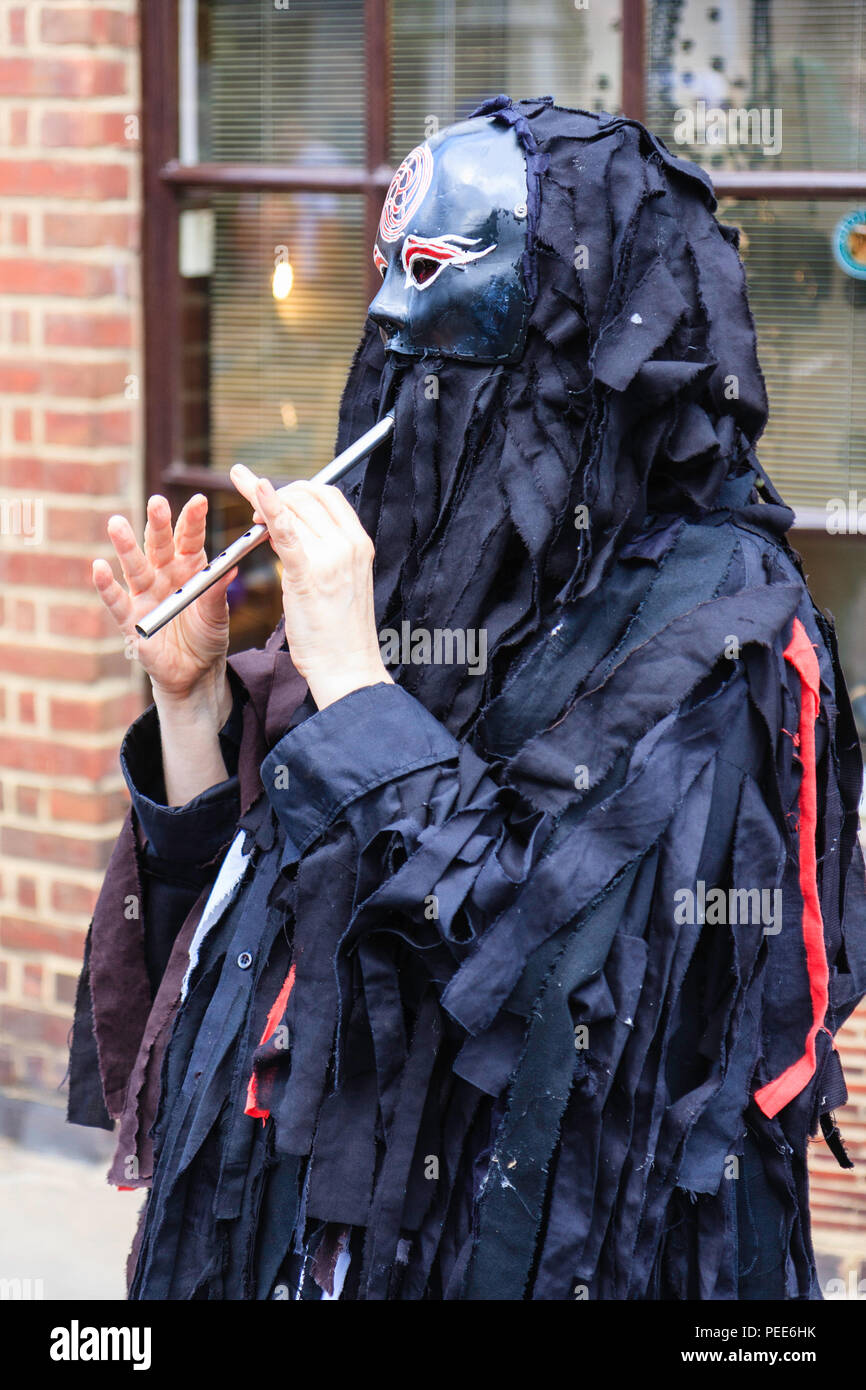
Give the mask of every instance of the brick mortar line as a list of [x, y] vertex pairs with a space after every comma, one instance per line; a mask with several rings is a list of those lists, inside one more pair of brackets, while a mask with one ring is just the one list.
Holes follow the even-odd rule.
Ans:
[[[6, 716], [0, 724], [3, 733], [7, 735], [18, 733], [25, 739], [34, 735], [38, 738], [40, 734], [49, 742], [63, 744], [69, 736], [78, 737], [94, 732], [85, 730], [51, 728], [43, 731], [37, 723]], [[57, 697], [63, 704], [93, 711], [98, 705], [107, 706], [112, 700], [122, 699], [128, 694], [136, 697], [137, 691], [133, 688], [119, 695], [111, 693], [103, 695], [98, 690], [91, 700], [77, 693], [67, 696], [63, 694]], [[32, 681], [24, 686], [6, 687], [13, 702], [21, 694], [33, 694], [39, 697], [38, 704], [48, 709], [52, 697], [50, 684], [38, 685], [35, 690]], [[109, 732], [115, 726], [109, 725]]]
[[[137, 413], [142, 399], [138, 396], [125, 396], [123, 391], [104, 392], [97, 396], [86, 396], [80, 391], [62, 396], [44, 386], [39, 386], [33, 391], [0, 391], [1, 398], [16, 409], [28, 406], [33, 410], [50, 410], [62, 416], [73, 416], [78, 413], [87, 416], [122, 409]], [[81, 371], [88, 371], [90, 367], [119, 367], [132, 366], [132, 360], [109, 363], [81, 363]], [[142, 377], [139, 371], [125, 371], [124, 377]], [[10, 366], [0, 351], [0, 362], [5, 367]], [[26, 363], [10, 363], [14, 366], [31, 366], [31, 359]], [[71, 363], [61, 363], [60, 366], [69, 367]], [[57, 366], [50, 362], [49, 367]], [[117, 448], [129, 448], [122, 445]]]
[[[87, 868], [75, 865], [59, 865], [53, 862], [39, 861], [27, 861], [39, 864], [38, 878], [45, 882], [69, 884], [76, 888], [91, 890], [100, 888], [106, 870], [99, 868]], [[0, 863], [4, 864], [7, 871], [18, 870], [18, 859], [12, 860], [8, 854], [2, 854], [0, 858]], [[7, 892], [0, 896], [0, 900], [8, 906], [17, 901], [16, 896]], [[76, 912], [68, 915], [80, 915]]]
[[[44, 835], [88, 845], [111, 843], [117, 839], [123, 824], [123, 818], [115, 818], [97, 826], [90, 826], [77, 822], [40, 822], [38, 826], [34, 826], [33, 820], [22, 824], [18, 819], [4, 814], [0, 821], [3, 828], [12, 831], [23, 831], [35, 836]], [[42, 865], [49, 862], [60, 868], [54, 860], [30, 859], [16, 854], [14, 859], [9, 858], [8, 852], [4, 852], [0, 860], [7, 860], [19, 872], [23, 872], [21, 865]], [[24, 915], [35, 910], [19, 907], [16, 915]], [[37, 914], [32, 920], [28, 915], [27, 920], [44, 921], [45, 914]]]
[[[40, 331], [31, 336], [36, 340], [25, 344], [14, 342], [10, 336], [7, 340], [0, 332], [0, 346], [11, 351], [22, 348], [21, 356], [29, 361], [32, 357], [38, 360], [48, 352], [59, 362], [65, 363], [77, 361], [81, 353], [94, 354], [94, 362], [103, 363], [111, 360], [110, 354], [127, 353], [136, 353], [141, 357], [141, 345], [135, 341], [127, 347], [107, 346], [88, 344], [77, 346], [65, 344], [49, 344], [44, 342], [44, 336]], [[44, 325], [38, 317], [30, 324], [39, 330], [44, 329]], [[24, 447], [20, 444], [19, 450]]]
[[[34, 162], [49, 164], [60, 164], [64, 167], [73, 167], [78, 164], [96, 166], [100, 168], [108, 167], [105, 155], [109, 155], [123, 167], [131, 169], [138, 164], [141, 156], [141, 142], [126, 141], [122, 144], [109, 141], [94, 145], [69, 144], [59, 145], [47, 145], [39, 141], [21, 145], [4, 144], [0, 152], [0, 163], [27, 165]], [[80, 109], [86, 98], [75, 98], [66, 109], [57, 109], [47, 114], [69, 115]], [[101, 113], [102, 114], [128, 115], [141, 116], [136, 111]], [[44, 194], [14, 195], [40, 197]], [[0, 117], [4, 114], [0, 106]], [[86, 109], [90, 111], [89, 102]]]
[[[92, 918], [92, 913], [65, 914], [58, 909], [52, 908], [49, 910], [57, 920], [58, 929], [66, 931], [82, 931], [82, 942]], [[5, 946], [0, 946], [0, 960], [12, 961], [13, 957], [17, 956], [23, 960], [36, 954], [41, 964], [45, 954], [41, 949], [35, 954], [33, 948], [16, 948]], [[5, 911], [8, 916], [16, 915], [12, 910], [15, 904], [0, 904], [0, 911]], [[65, 957], [60, 957], [68, 963], [75, 958]]]
[[[132, 693], [136, 693], [137, 682], [120, 676], [110, 676], [100, 682], [97, 690], [94, 694], [94, 683], [83, 681], [71, 681], [63, 687], [62, 695], [58, 693], [58, 699], [75, 701], [90, 697], [106, 701], [111, 699], [122, 698]], [[0, 678], [11, 693], [27, 693], [33, 689], [33, 678], [25, 676], [18, 672], [1, 672]], [[51, 680], [46, 677], [46, 681], [50, 686]]]
[[[6, 728], [0, 731], [0, 737], [17, 737], [19, 744], [51, 744], [69, 753], [120, 753], [121, 739], [130, 725], [107, 731], [101, 737], [101, 742], [89, 742], [85, 734], [79, 734], [72, 738], [45, 730], [33, 738], [33, 724], [31, 724], [31, 737], [26, 737], [25, 731]], [[59, 777], [65, 791], [83, 792], [83, 788], [71, 785], [70, 778], [84, 775], [76, 773], [54, 773], [54, 790], [58, 790], [57, 781]], [[30, 777], [26, 767], [4, 767], [3, 774], [7, 771], [17, 777]], [[88, 778], [83, 778], [92, 787]]]
[[[34, 111], [38, 114], [51, 113], [65, 114], [76, 109], [76, 103], [85, 99], [66, 94], [26, 93], [3, 92], [0, 96], [0, 110], [20, 108], [22, 103], [28, 111]], [[134, 115], [141, 117], [140, 105], [131, 111], [127, 93], [118, 94], [100, 93], [87, 98], [88, 110], [93, 109], [97, 114]], [[16, 52], [8, 45], [3, 54], [4, 58]], [[138, 68], [136, 52], [131, 63], [134, 68]], [[21, 49], [22, 54], [27, 50]]]
[[[61, 654], [68, 652], [77, 655], [91, 653], [95, 656], [109, 656], [115, 651], [123, 652], [124, 640], [119, 633], [110, 632], [101, 637], [71, 636], [46, 631], [38, 634], [16, 628], [9, 622], [0, 627], [0, 647], [7, 647], [13, 644], [20, 646], [22, 640], [39, 637], [38, 650], [41, 655], [50, 652]], [[85, 607], [70, 598], [71, 590], [44, 589], [28, 583], [17, 584], [9, 580], [4, 593], [5, 598], [22, 600], [42, 605], [44, 611], [60, 606]], [[0, 664], [0, 674], [3, 678], [27, 680], [51, 681], [57, 679], [51, 675], [31, 676], [18, 670], [7, 669]], [[99, 677], [99, 682], [116, 682], [119, 688], [137, 683], [134, 678], [114, 672]], [[81, 679], [70, 679], [63, 684], [63, 690], [92, 689], [94, 683]], [[142, 681], [146, 680], [146, 673], [137, 658], [129, 657], [130, 667], [140, 667]], [[89, 588], [81, 590], [82, 598], [92, 599], [95, 592]], [[87, 611], [92, 614], [98, 611], [94, 603], [87, 603]]]
[[118, 347], [86, 346], [76, 347], [54, 345], [20, 344], [7, 341], [0, 335], [0, 355], [8, 348], [10, 353], [20, 347], [22, 352], [14, 351], [15, 357], [23, 364], [42, 362], [49, 353], [52, 364], [64, 366], [80, 363], [82, 354], [87, 354], [87, 365], [101, 366], [110, 365], [123, 354], [140, 356], [139, 344], [131, 344], [128, 348]]
[[[10, 309], [41, 308], [54, 313], [64, 310], [71, 314], [79, 314], [96, 307], [103, 311], [109, 308], [115, 312], [128, 311], [129, 306], [140, 301], [139, 297], [131, 297], [124, 299], [121, 295], [114, 293], [82, 297], [52, 293], [40, 294], [36, 292], [19, 293], [6, 290], [3, 294], [3, 306]], [[138, 277], [133, 277], [134, 282], [138, 284]], [[7, 259], [21, 259], [21, 257], [10, 257]]]
[[[0, 242], [0, 259], [5, 260], [29, 259], [40, 264], [65, 265], [71, 260], [70, 252], [74, 254], [76, 264], [108, 269], [115, 267], [122, 257], [131, 265], [138, 263], [139, 253], [134, 247], [113, 246], [80, 246], [61, 244], [47, 244], [40, 238], [33, 238], [25, 245], [10, 241]], [[103, 214], [87, 212], [85, 216], [99, 216]]]
[[[120, 635], [109, 634], [98, 638], [71, 636], [58, 643], [57, 639], [60, 634], [41, 629], [37, 632], [20, 629], [8, 623], [0, 627], [0, 648], [23, 638], [38, 638], [38, 650], [42, 653], [47, 651], [68, 652], [78, 655], [92, 652], [96, 656], [110, 655], [117, 648], [124, 649]], [[25, 584], [17, 585], [10, 583], [5, 595], [10, 598], [26, 598], [26, 601], [43, 603], [46, 608], [59, 604], [59, 598], [44, 600], [43, 596], [47, 591]], [[3, 676], [21, 676], [20, 672], [0, 666]], [[71, 679], [63, 689], [77, 687], [89, 683]], [[107, 681], [122, 680], [120, 676], [108, 674], [98, 679]], [[29, 678], [41, 681], [50, 681], [57, 678], [46, 675]], [[88, 612], [98, 611], [94, 605], [88, 605]], [[90, 590], [82, 590], [82, 596], [89, 596]]]
[[[94, 463], [126, 463], [129, 456], [139, 448], [140, 442], [137, 437], [132, 443], [100, 443], [91, 449], [69, 443], [41, 443], [40, 450], [39, 463], [86, 463], [90, 460]], [[35, 453], [35, 443], [30, 439], [14, 439], [14, 452], [10, 449], [10, 454], [13, 459], [31, 459]], [[87, 497], [91, 493], [82, 493]]]
[[[13, 44], [9, 39], [4, 40], [3, 60], [10, 61], [38, 62], [42, 61], [61, 62], [67, 58], [74, 60], [74, 65], [80, 68], [82, 59], [88, 59], [92, 62], [106, 62], [123, 65], [127, 79], [137, 76], [137, 46], [127, 45], [121, 46], [102, 41], [91, 45], [81, 43], [44, 40], [38, 34], [34, 39], [28, 34], [25, 44]], [[30, 95], [26, 92], [8, 92], [8, 96], [26, 101]], [[59, 99], [72, 100], [76, 99], [59, 93]], [[38, 93], [39, 98], [44, 97], [44, 93]]]
[[[13, 458], [34, 458], [38, 463], [77, 465], [89, 463], [100, 464], [125, 464], [130, 462], [130, 456], [138, 452], [140, 442], [137, 438], [133, 444], [95, 445], [89, 448], [78, 445], [61, 445], [39, 441], [12, 441], [6, 448], [6, 453]], [[70, 494], [65, 495], [99, 496], [99, 494]]]
[[[50, 556], [60, 558], [90, 558], [91, 548], [101, 546], [114, 554], [110, 539], [79, 543], [62, 540], [50, 541]], [[14, 543], [16, 538], [0, 535], [0, 555], [16, 555], [21, 552], [26, 553], [30, 552], [39, 553], [40, 548], [49, 543], [45, 540], [27, 543], [22, 539], [20, 546]], [[35, 488], [30, 496], [35, 500], [39, 500], [42, 495]], [[2, 486], [0, 488], [0, 500], [13, 501], [17, 498], [3, 498]], [[23, 500], [28, 495], [20, 496], [20, 489], [15, 490], [19, 495], [17, 500]], [[13, 544], [3, 544], [11, 539]], [[42, 590], [42, 586], [34, 585], [34, 587]], [[71, 493], [66, 496], [75, 497]], [[100, 558], [96, 554], [92, 558]]]
[[[49, 914], [54, 918], [64, 919], [59, 924], [62, 930], [76, 930], [82, 922], [87, 929], [92, 913], [82, 912], [73, 913], [59, 909], [49, 905], [42, 917], [43, 921]], [[19, 948], [4, 945], [0, 947], [0, 960], [11, 960], [15, 958], [26, 961], [27, 953], [33, 948]], [[0, 901], [0, 911], [9, 916], [18, 916], [20, 912], [20, 904], [10, 898]], [[98, 893], [100, 885], [94, 885], [94, 891]], [[40, 960], [46, 952], [40, 951]], [[49, 952], [52, 956], [56, 956], [57, 952]], [[68, 957], [56, 957], [68, 961]]]
[[[18, 58], [28, 60], [32, 58], [57, 60], [67, 56], [76, 59], [86, 58], [100, 60], [104, 58], [113, 63], [123, 63], [132, 68], [137, 68], [137, 45], [112, 43], [101, 40], [93, 45], [82, 42], [43, 39], [40, 32], [33, 39], [28, 32], [26, 44], [13, 44], [7, 40], [4, 55], [7, 60]], [[112, 11], [122, 17], [129, 18], [135, 11]], [[31, 4], [27, 9], [28, 15], [42, 12]], [[77, 8], [85, 8], [80, 3]]]
[[[9, 241], [0, 243], [0, 250], [16, 254], [2, 255], [4, 260], [18, 260], [27, 259], [52, 264], [66, 264], [74, 256], [76, 263], [105, 268], [110, 268], [123, 258], [130, 263], [137, 262], [139, 253], [135, 247], [113, 246], [77, 246], [73, 244], [46, 244], [42, 238], [33, 238], [25, 244]], [[105, 214], [88, 209], [83, 216], [135, 216], [135, 213], [123, 214]], [[65, 217], [68, 213], [55, 213], [50, 209], [33, 209], [31, 204], [30, 211], [34, 216], [39, 212]], [[114, 254], [107, 264], [92, 258], [97, 254], [107, 256], [109, 252]], [[20, 214], [27, 209], [19, 208], [11, 211]]]
[[[63, 917], [72, 928], [82, 920], [88, 921], [88, 913], [55, 908], [49, 901], [42, 916]], [[17, 915], [22, 905], [9, 896], [0, 903], [0, 910], [10, 916]], [[26, 958], [26, 947], [8, 947], [0, 944], [0, 960], [4, 958], [4, 952], [7, 952], [6, 960], [15, 957]], [[91, 884], [75, 884], [98, 895], [101, 887], [101, 880]], [[53, 879], [40, 877], [39, 884], [48, 891], [53, 885]], [[64, 960], [66, 956], [57, 956], [57, 960]]]
[[[57, 749], [72, 753], [104, 753], [119, 752], [119, 746], [122, 736], [130, 725], [107, 731], [100, 736], [89, 736], [85, 734], [77, 734], [72, 737], [62, 736], [55, 731], [42, 732], [34, 735], [35, 726], [31, 724], [28, 736], [23, 730], [3, 727], [0, 731], [0, 737], [16, 737], [19, 744], [48, 744]], [[26, 769], [15, 767], [4, 768], [1, 772], [25, 777], [29, 776]], [[67, 785], [67, 775], [54, 773], [55, 778], [63, 781], [63, 790], [79, 790]], [[79, 775], [70, 773], [69, 777]]]
[[[0, 396], [10, 407], [15, 409], [48, 410], [55, 414], [83, 415], [113, 412], [120, 408], [140, 405], [141, 397], [134, 400], [115, 393], [91, 397], [80, 394], [61, 396], [41, 389], [30, 393], [23, 392], [1, 391]], [[125, 375], [139, 375], [136, 373], [130, 372]], [[64, 494], [71, 497], [76, 494]]]
[[[129, 216], [140, 214], [140, 200], [115, 198], [107, 199], [83, 197], [72, 199], [48, 193], [32, 194], [3, 194], [4, 198], [20, 200], [21, 204], [9, 210], [15, 212], [29, 211], [33, 214], [50, 214], [61, 216], [76, 212], [88, 216]], [[26, 252], [31, 243], [13, 243], [22, 253]], [[133, 252], [134, 248], [118, 247], [118, 251]], [[73, 251], [78, 249], [73, 245], [62, 249]]]
[[[58, 681], [59, 677], [49, 674], [37, 674], [23, 675], [20, 670], [5, 666], [0, 656], [0, 681], [12, 680], [17, 677], [25, 680], [24, 691], [36, 688], [40, 690], [49, 688]], [[33, 648], [41, 654], [65, 652], [71, 655], [82, 655], [92, 651], [85, 638], [75, 638], [76, 642], [84, 645], [72, 647], [67, 644], [61, 647], [55, 647], [46, 634], [46, 639]], [[79, 699], [77, 690], [83, 682], [70, 680], [68, 686], [71, 693], [66, 697], [67, 684], [59, 685], [58, 690], [62, 698]], [[109, 672], [96, 677], [91, 687], [101, 693], [101, 683], [123, 678]], [[129, 680], [128, 692], [149, 698], [150, 686], [140, 687], [137, 681]], [[118, 649], [114, 642], [91, 652], [94, 656], [110, 656]], [[35, 636], [33, 634], [8, 632], [8, 638]], [[0, 630], [0, 647], [10, 645], [2, 640], [6, 634]], [[16, 692], [22, 688], [15, 686]]]
[[[35, 826], [32, 819], [28, 824], [21, 824], [4, 815], [0, 820], [1, 827], [10, 831], [25, 831], [34, 835], [47, 835], [80, 845], [113, 844], [120, 832], [124, 818], [116, 818], [94, 825], [77, 821], [62, 821], [40, 820]], [[24, 862], [40, 864], [57, 861], [35, 860], [21, 861], [17, 855], [13, 862], [13, 872], [24, 873], [18, 866]], [[44, 920], [53, 909], [28, 908], [27, 912], [35, 913], [37, 920]], [[16, 909], [16, 915], [22, 914], [25, 910], [20, 903]]]
[[[51, 926], [46, 920], [48, 913], [40, 913], [32, 909], [25, 909], [18, 904], [10, 903], [7, 906], [16, 908], [14, 914], [10, 911], [5, 915], [14, 916], [19, 920], [33, 926]], [[27, 947], [15, 948], [4, 946], [0, 949], [9, 951], [16, 950], [23, 956], [31, 948]], [[52, 952], [55, 956], [58, 952]]]
[[[65, 114], [76, 109], [76, 104], [83, 99], [59, 93], [55, 96], [44, 94], [17, 95], [5, 92], [0, 95], [0, 112], [7, 108], [20, 108], [21, 102], [25, 103], [27, 111], [34, 111], [38, 114], [53, 113]], [[96, 114], [133, 115], [141, 116], [141, 109], [130, 110], [124, 94], [99, 94], [87, 99], [88, 103], [88, 111], [93, 110]], [[7, 57], [11, 50], [7, 49], [2, 56]]]
[[[98, 504], [99, 508], [106, 510], [113, 505], [129, 507], [129, 494], [102, 494], [49, 491], [38, 489], [38, 497], [48, 506], [56, 509], [70, 511], [83, 510], [81, 503]], [[0, 484], [0, 499], [9, 500], [19, 499], [23, 501], [34, 495], [35, 490], [9, 484]], [[145, 509], [142, 505], [142, 516]]]
[[[64, 930], [77, 930], [83, 922], [85, 931], [93, 913], [85, 911], [73, 912], [68, 909], [62, 910], [49, 904], [43, 915], [43, 919], [49, 915], [58, 921], [58, 926]], [[2, 945], [0, 949], [0, 960], [18, 958], [25, 961], [29, 948], [18, 948]], [[0, 904], [0, 910], [7, 916], [16, 916], [21, 906], [10, 899]], [[99, 883], [91, 887], [95, 902], [101, 887]], [[50, 887], [48, 881], [43, 881], [43, 886]], [[57, 958], [67, 960], [66, 956]], [[53, 957], [58, 953], [52, 952]], [[40, 957], [45, 953], [40, 952]]]
[[[26, 167], [36, 162], [56, 164], [63, 170], [79, 164], [100, 169], [109, 168], [109, 164], [96, 146], [92, 158], [76, 160], [69, 157], [74, 153], [90, 153], [80, 147], [75, 151], [67, 147], [50, 147], [57, 149], [57, 159], [46, 158], [44, 153], [35, 157], [33, 152], [23, 147], [14, 147], [23, 149], [24, 157], [19, 160], [9, 158], [0, 148], [0, 164], [18, 163]], [[92, 194], [70, 194], [66, 200], [67, 209], [100, 207], [108, 203], [124, 205], [133, 201], [132, 194], [125, 197], [102, 198]], [[63, 195], [46, 192], [20, 191], [16, 192], [9, 190], [3, 193], [4, 206], [14, 202], [26, 202], [32, 205], [42, 200], [55, 197], [59, 201]], [[129, 151], [127, 159], [112, 161], [113, 166], [135, 171], [140, 162], [138, 151]], [[37, 146], [37, 150], [45, 151], [46, 146]], [[136, 186], [132, 183], [133, 192]]]
[[[134, 356], [140, 356], [139, 346], [133, 343], [127, 347], [117, 346], [93, 346], [71, 347], [67, 345], [48, 345], [40, 347], [31, 343], [19, 344], [10, 341], [8, 345], [9, 354], [20, 365], [33, 365], [44, 362], [46, 357], [50, 365], [68, 366], [77, 364], [87, 366], [101, 367], [125, 361]], [[32, 392], [32, 396], [51, 394], [44, 391]], [[0, 337], [0, 348], [5, 341]], [[0, 358], [4, 353], [0, 349]]]
[[[79, 866], [60, 866], [52, 863], [43, 865], [42, 879], [53, 883], [58, 882], [90, 890], [101, 886], [105, 871], [101, 869], [86, 869]], [[11, 901], [11, 894], [0, 895], [0, 900], [8, 905]], [[0, 951], [14, 948], [0, 946]], [[0, 860], [6, 861], [9, 856], [0, 856]], [[80, 913], [67, 913], [67, 915], [80, 916]], [[51, 909], [56, 912], [61, 909]]]
[[[100, 795], [107, 795], [123, 789], [126, 783], [118, 766], [95, 781], [82, 774], [68, 773], [61, 778], [62, 790], [82, 794], [93, 792]], [[33, 788], [37, 791], [58, 790], [58, 778], [56, 773], [48, 773], [36, 771], [30, 772], [21, 769], [3, 768], [0, 772], [0, 779], [15, 792], [22, 788]], [[0, 810], [0, 818], [5, 814]]]
[[[0, 723], [0, 737], [15, 737], [22, 745], [34, 741], [49, 744], [73, 752], [87, 752], [94, 751], [93, 747], [84, 742], [84, 734], [80, 735], [82, 742], [69, 742], [69, 731], [51, 729], [41, 733], [36, 732], [39, 728], [38, 724], [7, 720]], [[65, 775], [55, 774], [54, 790], [70, 791], [77, 790], [66, 785]], [[117, 727], [117, 736], [118, 744], [129, 728], [129, 724]], [[115, 746], [112, 740], [95, 751], [107, 751]], [[109, 739], [113, 738], [114, 730], [107, 730]], [[21, 772], [20, 768], [8, 769], [17, 773]], [[102, 792], [93, 794], [103, 795], [107, 793]], [[76, 730], [74, 736], [79, 737]]]
[[[91, 653], [96, 656], [110, 655], [115, 650], [123, 651], [123, 642], [119, 635], [109, 635], [99, 638], [71, 637], [58, 641], [59, 634], [45, 632], [40, 638], [38, 649], [41, 654], [52, 650], [58, 654], [68, 652], [75, 654]], [[31, 601], [40, 601], [49, 591], [23, 583], [19, 586], [10, 581], [4, 596], [21, 598], [25, 595]], [[24, 632], [5, 624], [0, 630], [0, 647], [11, 645], [9, 639], [32, 637], [36, 634]], [[23, 679], [29, 679], [17, 671], [7, 671], [0, 658], [0, 674], [3, 678], [19, 676]], [[46, 608], [59, 602], [59, 592], [69, 595], [71, 591], [67, 589], [63, 591], [51, 590], [52, 597], [46, 601]], [[64, 689], [90, 685], [86, 682], [72, 680], [64, 684]], [[98, 679], [109, 681], [121, 681], [125, 679], [117, 675], [106, 675]], [[29, 680], [53, 681], [55, 676], [30, 676]], [[82, 593], [89, 594], [90, 590], [82, 590]]]
[[[97, 640], [102, 643], [115, 639], [89, 639], [81, 637], [71, 638], [61, 647], [54, 647], [56, 634], [46, 630], [32, 631], [16, 629], [10, 625], [0, 629], [0, 648], [20, 639], [30, 639], [34, 645], [34, 649], [42, 653], [54, 651], [65, 651], [72, 655], [93, 654], [99, 656], [110, 655], [115, 648], [111, 645], [94, 650], [94, 644]], [[25, 681], [24, 689], [42, 688], [57, 682], [58, 678], [47, 674], [23, 677], [20, 671], [10, 669], [0, 663], [0, 680], [9, 680], [19, 677]], [[123, 679], [113, 674], [106, 674], [87, 684], [91, 689], [95, 688], [101, 694], [103, 683]], [[61, 692], [72, 691], [68, 698], [79, 698], [75, 692], [83, 682], [71, 680], [60, 687]], [[130, 681], [126, 688], [135, 694], [140, 689], [138, 681]], [[141, 694], [146, 695], [149, 691], [149, 687], [141, 687]]]
[[[61, 790], [78, 795], [108, 796], [123, 790], [125, 785], [118, 760], [97, 784], [82, 771], [60, 773], [55, 770], [48, 772], [36, 769], [30, 771], [25, 767], [4, 766], [0, 771], [0, 778], [16, 789]], [[102, 743], [87, 743], [84, 735], [68, 735], [55, 731], [37, 730], [36, 725], [30, 725], [29, 730], [0, 727], [0, 738], [15, 738], [20, 747], [50, 746], [60, 752], [75, 754], [101, 753], [107, 755], [119, 752], [122, 739], [135, 719], [126, 724], [114, 726], [101, 733]], [[48, 781], [32, 780], [42, 777], [53, 779]]]
[[[16, 768], [17, 777], [4, 769], [0, 776], [4, 782], [15, 794], [13, 801], [17, 800], [17, 792], [21, 790], [39, 793], [62, 793], [82, 797], [92, 796], [102, 798], [123, 795], [125, 802], [129, 800], [126, 784], [119, 766], [112, 774], [112, 780], [100, 779], [98, 784], [81, 775], [71, 774], [59, 777], [55, 774], [37, 773], [29, 774]], [[34, 819], [14, 810], [11, 802], [7, 811], [0, 811], [0, 821], [6, 822], [12, 814], [29, 820], [32, 828]], [[126, 729], [118, 735], [118, 748]], [[37, 780], [42, 778], [50, 778], [46, 781]], [[61, 822], [49, 821], [52, 825]]]
[[[43, 309], [47, 314], [59, 314], [65, 311], [69, 316], [89, 318], [131, 316], [132, 306], [142, 303], [139, 295], [124, 300], [120, 296], [108, 295], [85, 298], [52, 294], [4, 294], [2, 307], [7, 309], [32, 312]], [[87, 350], [110, 351], [130, 350], [111, 345], [91, 347], [86, 344]], [[51, 349], [71, 351], [79, 345], [73, 344], [46, 344]], [[138, 342], [131, 345], [141, 351], [142, 345]], [[134, 283], [139, 284], [136, 276]]]

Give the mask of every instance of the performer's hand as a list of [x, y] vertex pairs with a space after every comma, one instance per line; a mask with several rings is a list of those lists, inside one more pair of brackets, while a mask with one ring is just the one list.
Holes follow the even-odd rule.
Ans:
[[110, 517], [107, 527], [127, 587], [118, 582], [107, 559], [96, 559], [92, 568], [93, 583], [99, 595], [151, 678], [157, 703], [187, 701], [194, 692], [217, 704], [226, 718], [232, 704], [225, 673], [229, 633], [229, 616], [225, 590], [237, 572], [235, 567], [154, 636], [144, 640], [136, 635], [133, 624], [208, 563], [204, 547], [207, 499], [199, 493], [182, 507], [173, 530], [169, 503], [158, 494], [149, 498], [143, 550], [138, 545], [130, 522], [120, 514]]
[[254, 520], [268, 525], [271, 544], [282, 564], [282, 588], [288, 646], [295, 666], [307, 682], [319, 709], [360, 687], [380, 682], [393, 683], [382, 661], [375, 622], [372, 570], [374, 547], [350, 504], [336, 487], [302, 481], [294, 482], [276, 492], [269, 481], [259, 478], [242, 464], [231, 469], [232, 482], [255, 508]]

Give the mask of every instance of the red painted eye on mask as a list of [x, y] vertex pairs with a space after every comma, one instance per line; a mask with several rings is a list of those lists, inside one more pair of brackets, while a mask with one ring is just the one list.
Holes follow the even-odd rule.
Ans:
[[410, 233], [404, 240], [401, 253], [401, 263], [406, 273], [405, 286], [413, 285], [418, 289], [427, 288], [435, 281], [448, 264], [462, 268], [493, 251], [496, 245], [492, 244], [479, 251], [472, 251], [467, 248], [477, 245], [479, 240], [448, 233], [438, 238], [422, 238]]
[[373, 258], [374, 264], [384, 279], [388, 264], [387, 260], [380, 250], [377, 244], [374, 243], [373, 252]]

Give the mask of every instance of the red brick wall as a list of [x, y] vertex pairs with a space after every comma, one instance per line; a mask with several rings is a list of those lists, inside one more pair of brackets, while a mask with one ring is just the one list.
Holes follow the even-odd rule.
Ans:
[[142, 706], [141, 668], [129, 660], [90, 583], [91, 559], [112, 553], [104, 531], [108, 515], [122, 510], [140, 525], [142, 492], [139, 291], [140, 180], [137, 21], [135, 0], [98, 4], [0, 1], [0, 793], [0, 1081], [8, 1095], [64, 1102], [57, 1088], [65, 1070], [67, 1037], [84, 932], [127, 801], [117, 759], [120, 736]]

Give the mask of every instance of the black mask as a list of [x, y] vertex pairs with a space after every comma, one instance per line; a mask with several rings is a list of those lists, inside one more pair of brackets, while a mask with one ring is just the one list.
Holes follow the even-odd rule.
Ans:
[[482, 116], [452, 126], [411, 152], [397, 170], [386, 197], [373, 254], [385, 282], [369, 308], [370, 317], [379, 325], [387, 351], [414, 356], [434, 355], [485, 362], [517, 362], [523, 352], [529, 303], [521, 265], [527, 238], [527, 183], [525, 159], [513, 129]]

